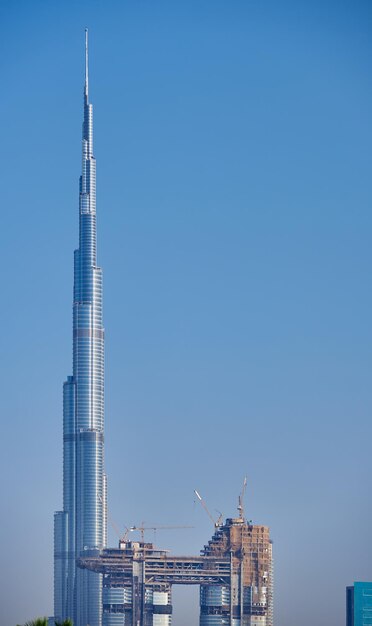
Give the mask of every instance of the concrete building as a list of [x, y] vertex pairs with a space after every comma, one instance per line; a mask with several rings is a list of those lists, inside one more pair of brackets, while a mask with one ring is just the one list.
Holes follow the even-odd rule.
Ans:
[[228, 624], [235, 626], [273, 626], [273, 568], [272, 545], [269, 535], [269, 528], [265, 526], [252, 525], [241, 517], [227, 519], [225, 524], [217, 528], [212, 538], [204, 548], [202, 554], [209, 557], [225, 557], [230, 559], [231, 572], [229, 585], [200, 585], [200, 626], [221, 626]]
[[171, 589], [173, 585], [200, 585], [200, 626], [273, 626], [273, 569], [272, 546], [268, 527], [252, 524], [240, 517], [230, 518], [216, 528], [214, 535], [198, 556], [175, 556], [146, 543], [121, 542], [118, 549], [104, 549], [97, 556], [82, 555], [77, 566], [103, 575], [104, 595], [104, 626], [126, 626], [131, 623], [140, 626], [171, 626]]

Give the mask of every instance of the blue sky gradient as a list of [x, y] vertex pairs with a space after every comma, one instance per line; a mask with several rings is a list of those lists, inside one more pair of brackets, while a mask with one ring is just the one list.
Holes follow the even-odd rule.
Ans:
[[[345, 586], [355, 580], [372, 580], [371, 507], [372, 370], [371, 289], [372, 4], [366, 1], [236, 0], [172, 1], [154, 0], [51, 2], [0, 0], [1, 137], [0, 164], [2, 323], [1, 409], [3, 450], [0, 458], [2, 546], [0, 626], [9, 626], [52, 611], [52, 518], [62, 501], [62, 381], [71, 373], [73, 252], [77, 242], [85, 26], [90, 28], [90, 92], [95, 114], [95, 153], [97, 163], [98, 258], [104, 272], [104, 315], [106, 331], [106, 464], [108, 473], [110, 518], [121, 528], [134, 524], [192, 524], [196, 528], [157, 534], [156, 543], [177, 552], [197, 553], [214, 529], [192, 493], [195, 488], [203, 494], [210, 509], [233, 517], [244, 474], [248, 476], [246, 513], [255, 522], [270, 525], [275, 549], [275, 626], [338, 626], [344, 622]], [[197, 590], [175, 590], [174, 626], [197, 626]], [[118, 541], [110, 526], [110, 545]]]

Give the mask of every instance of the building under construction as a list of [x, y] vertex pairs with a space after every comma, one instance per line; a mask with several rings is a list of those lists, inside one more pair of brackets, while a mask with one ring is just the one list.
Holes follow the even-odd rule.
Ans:
[[269, 535], [269, 527], [249, 523], [242, 517], [228, 518], [224, 524], [217, 522], [214, 535], [198, 556], [173, 556], [166, 551], [155, 548], [153, 544], [144, 542], [121, 541], [118, 549], [105, 549], [98, 553], [79, 560], [79, 567], [103, 574], [103, 626], [170, 626], [172, 611], [171, 589], [173, 585], [200, 585], [200, 626], [273, 626], [273, 568], [272, 545]]

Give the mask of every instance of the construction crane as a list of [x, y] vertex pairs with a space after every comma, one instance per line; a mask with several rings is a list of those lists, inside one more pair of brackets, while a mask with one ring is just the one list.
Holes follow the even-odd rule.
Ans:
[[237, 510], [238, 508], [239, 517], [244, 520], [244, 499], [247, 483], [247, 477], [244, 477], [243, 485], [242, 490], [239, 496]]
[[194, 490], [194, 492], [212, 522], [215, 528], [221, 527], [223, 518], [222, 514], [220, 514], [218, 519], [216, 521], [211, 514], [208, 509], [203, 499], [197, 490]]
[[128, 541], [128, 537], [130, 530], [131, 529], [125, 526], [125, 532], [123, 536], [121, 537], [120, 538], [120, 543], [122, 542], [126, 543]]
[[[174, 526], [166, 525], [162, 525], [158, 526], [147, 526], [149, 527], [141, 526], [133, 526], [126, 530], [130, 532], [139, 531], [141, 534], [141, 541], [144, 542], [144, 535], [145, 531], [150, 530], [154, 531], [155, 534], [157, 530], [174, 529], [181, 529], [194, 528], [193, 526], [185, 525], [178, 525]], [[128, 536], [128, 532], [126, 532], [124, 537]], [[124, 542], [125, 541], [127, 539], [123, 538]]]

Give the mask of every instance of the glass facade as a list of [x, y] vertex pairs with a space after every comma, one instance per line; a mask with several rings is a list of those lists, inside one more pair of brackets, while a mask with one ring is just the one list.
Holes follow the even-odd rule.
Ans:
[[82, 554], [93, 554], [105, 546], [107, 533], [106, 512], [107, 483], [104, 468], [104, 335], [102, 312], [102, 272], [96, 262], [96, 163], [93, 153], [93, 108], [88, 96], [88, 52], [86, 31], [86, 70], [84, 92], [84, 109], [82, 137], [82, 170], [79, 187], [79, 246], [74, 255], [73, 326], [73, 375], [68, 377], [63, 388], [63, 511], [55, 513], [54, 592], [54, 604], [55, 618], [61, 620], [72, 618], [75, 626], [102, 626], [102, 575], [76, 568], [76, 559]]
[[372, 582], [355, 582], [353, 586], [347, 587], [346, 592], [346, 626], [372, 626]]

